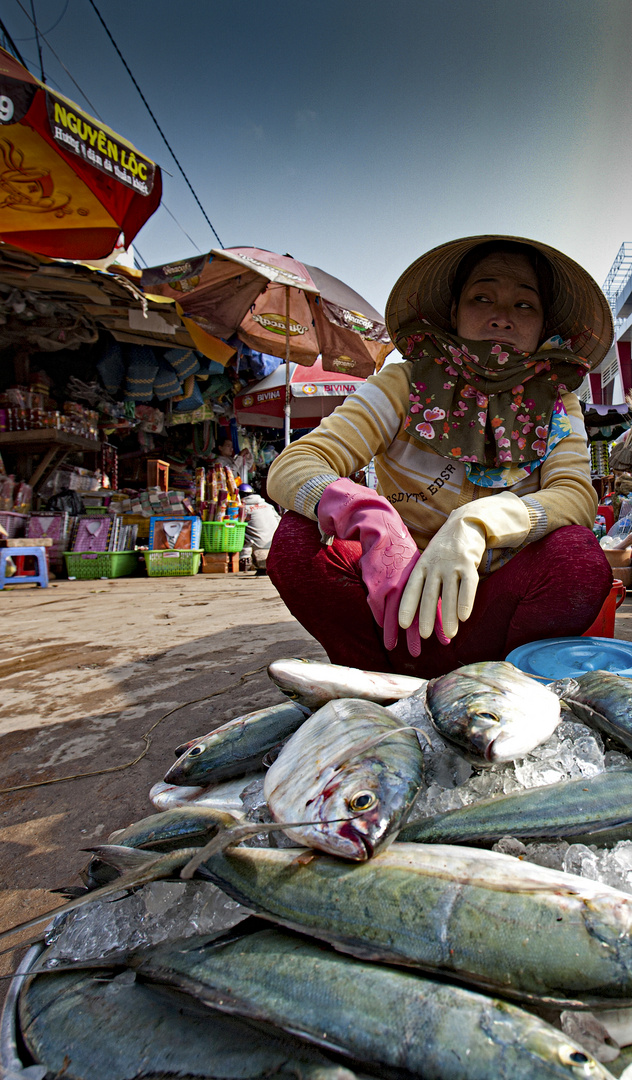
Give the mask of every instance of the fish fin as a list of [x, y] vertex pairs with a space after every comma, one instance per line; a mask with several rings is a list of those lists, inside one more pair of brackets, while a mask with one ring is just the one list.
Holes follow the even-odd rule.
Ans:
[[38, 916], [0, 932], [0, 941], [17, 933], [30, 928], [83, 906], [95, 900], [99, 900], [116, 893], [171, 875], [184, 864], [190, 861], [196, 849], [188, 848], [166, 853], [142, 853], [154, 855], [151, 861], [146, 861], [144, 867], [139, 867], [121, 875], [113, 881]]
[[285, 741], [277, 744], [264, 754], [261, 764], [267, 769], [272, 765], [279, 755], [285, 745]]
[[61, 895], [67, 899], [73, 899], [83, 895], [90, 891], [87, 886], [74, 886], [70, 885], [68, 886], [64, 886], [57, 888], [48, 890], [49, 892]]
[[296, 864], [303, 866], [307, 865], [317, 857], [317, 853], [313, 848], [308, 851], [303, 851], [297, 856], [295, 860]]
[[103, 844], [81, 850], [89, 852], [108, 865], [113, 867], [121, 872], [130, 871], [142, 868], [155, 861], [163, 853], [156, 851], [122, 846], [111, 844]]
[[[196, 849], [194, 856], [181, 870], [180, 877], [185, 880], [191, 878], [201, 865], [216, 854], [252, 835], [281, 831], [291, 828], [314, 827], [314, 821], [310, 821], [287, 822], [253, 823], [220, 829], [205, 847]], [[360, 815], [354, 815], [350, 817], [331, 819], [318, 824], [323, 825], [353, 820]]]

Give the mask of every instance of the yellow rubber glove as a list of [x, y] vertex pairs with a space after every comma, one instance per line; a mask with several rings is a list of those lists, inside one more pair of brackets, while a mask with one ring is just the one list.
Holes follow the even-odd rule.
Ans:
[[455, 637], [459, 623], [465, 621], [471, 614], [479, 581], [478, 567], [487, 548], [517, 547], [526, 539], [532, 526], [527, 507], [518, 496], [508, 491], [502, 491], [496, 495], [482, 498], [455, 510], [431, 540], [413, 569], [401, 599], [398, 619], [400, 627], [408, 629], [419, 609], [419, 631], [422, 638], [429, 638], [434, 630], [438, 601], [441, 597], [443, 630], [448, 639]]

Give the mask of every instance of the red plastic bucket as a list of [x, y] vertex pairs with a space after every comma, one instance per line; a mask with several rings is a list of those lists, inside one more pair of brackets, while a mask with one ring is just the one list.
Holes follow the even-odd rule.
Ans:
[[595, 621], [591, 626], [582, 636], [601, 637], [614, 637], [615, 617], [616, 610], [623, 602], [626, 596], [626, 589], [622, 581], [618, 579], [614, 579], [609, 593]]

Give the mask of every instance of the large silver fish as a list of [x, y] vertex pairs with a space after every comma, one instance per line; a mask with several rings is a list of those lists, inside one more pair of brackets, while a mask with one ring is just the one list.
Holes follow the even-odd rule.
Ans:
[[309, 711], [298, 703], [282, 702], [238, 717], [216, 728], [207, 734], [178, 748], [182, 753], [164, 776], [164, 783], [177, 786], [205, 785], [246, 773], [258, 770], [266, 753], [283, 741], [302, 724]]
[[557, 693], [579, 719], [589, 726], [614, 737], [628, 748], [632, 750], [632, 679], [607, 670], [595, 670], [570, 678], [559, 680], [550, 684], [550, 689]]
[[149, 792], [149, 800], [157, 810], [164, 811], [188, 805], [204, 806], [240, 815], [244, 813], [244, 806], [240, 797], [245, 788], [255, 780], [262, 779], [264, 774], [260, 772], [246, 775], [217, 784], [205, 786], [176, 786], [160, 781], [153, 785]]
[[435, 972], [504, 996], [576, 1007], [632, 1004], [632, 896], [597, 882], [549, 869], [489, 850], [442, 845], [395, 843], [369, 861], [350, 866], [342, 860], [315, 853], [306, 860], [306, 850], [235, 848], [212, 856], [201, 868], [220, 888], [242, 904], [281, 925], [314, 936], [360, 958]]
[[[19, 999], [20, 1034], [34, 1061], [47, 1067], [46, 1075], [84, 1080], [128, 1080], [132, 1078], [174, 1078], [256, 1080], [355, 1080], [355, 1075], [318, 1048], [267, 1024], [252, 1025], [248, 1021], [212, 1010], [165, 988], [158, 988], [134, 980], [133, 972], [102, 968], [95, 971], [69, 971], [29, 977]], [[36, 1075], [30, 1068], [14, 1077]]]
[[289, 828], [283, 831], [297, 842], [353, 860], [368, 859], [388, 842], [406, 817], [423, 780], [423, 758], [416, 733], [406, 728], [382, 706], [358, 699], [340, 699], [330, 702], [307, 719], [287, 742], [267, 772], [264, 783], [264, 796], [273, 819], [278, 822], [313, 821], [313, 825], [296, 830]]
[[[632, 1005], [632, 897], [608, 886], [487, 850], [443, 845], [395, 843], [371, 860], [353, 864], [309, 849], [237, 848], [212, 854], [199, 868], [199, 873], [240, 903], [279, 925], [313, 936], [359, 958], [436, 973], [508, 997], [573, 1008]], [[161, 854], [137, 849], [101, 847], [98, 855], [117, 864], [122, 853], [124, 873], [103, 887], [0, 933], [0, 940], [117, 892], [179, 873], [184, 877], [203, 849], [189, 847]]]
[[398, 840], [408, 842], [469, 844], [490, 843], [504, 836], [524, 838], [574, 838], [574, 842], [593, 843], [601, 846], [632, 838], [632, 767], [602, 772], [592, 777], [570, 780], [494, 797], [416, 821], [410, 821], [399, 833]]
[[331, 700], [342, 698], [366, 699], [381, 704], [387, 704], [408, 696], [427, 684], [425, 680], [393, 673], [377, 672], [297, 658], [283, 658], [268, 665], [268, 675], [284, 694], [313, 711], [320, 708]]
[[405, 1077], [431, 1077], [435, 1080], [489, 1080], [504, 1077], [514, 1080], [568, 1080], [608, 1078], [611, 1074], [578, 1044], [539, 1018], [512, 1004], [496, 1001], [473, 990], [345, 956], [306, 938], [269, 929], [238, 938], [189, 940], [134, 954], [127, 961], [146, 980], [171, 986], [216, 1009], [273, 1025], [347, 1056], [380, 1075], [393, 1068], [405, 1071]]
[[434, 727], [470, 761], [480, 767], [521, 758], [550, 737], [560, 721], [560, 701], [556, 694], [509, 663], [503, 661], [470, 664], [432, 680], [428, 684], [426, 701]]

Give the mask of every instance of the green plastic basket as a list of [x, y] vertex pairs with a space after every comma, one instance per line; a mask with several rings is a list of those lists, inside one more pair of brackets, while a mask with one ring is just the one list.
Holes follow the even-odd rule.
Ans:
[[96, 552], [84, 551], [82, 552], [64, 552], [64, 556], [68, 577], [81, 580], [86, 580], [102, 578], [115, 578], [132, 575], [136, 572], [138, 564], [138, 554], [134, 551], [112, 552]]
[[240, 552], [244, 546], [246, 523], [220, 521], [222, 522], [202, 522], [202, 546], [205, 553], [222, 552]]
[[148, 576], [188, 576], [198, 574], [201, 558], [203, 553], [202, 549], [175, 549], [173, 550], [163, 550], [145, 551], [144, 555]]

